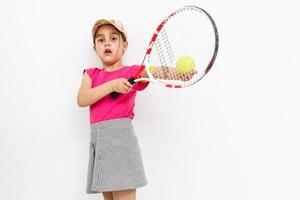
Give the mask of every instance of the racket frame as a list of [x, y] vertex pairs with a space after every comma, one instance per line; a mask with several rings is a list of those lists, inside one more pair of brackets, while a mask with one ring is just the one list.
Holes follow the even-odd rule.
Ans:
[[[189, 5], [176, 10], [168, 16], [159, 24], [151, 38], [146, 52], [144, 57], [142, 61], [142, 64], [139, 69], [136, 73], [134, 77], [134, 82], [145, 81], [150, 81], [159, 85], [171, 88], [177, 88], [186, 87], [196, 83], [201, 80], [204, 76], [204, 75], [208, 73], [213, 65], [216, 58], [219, 46], [219, 37], [217, 27], [213, 19], [209, 13], [203, 9], [199, 7]], [[210, 61], [204, 71], [199, 78], [195, 81], [190, 81], [183, 85], [179, 85], [167, 83], [164, 83], [163, 80], [157, 81], [152, 75], [148, 66], [149, 64], [148, 60], [150, 60], [151, 52], [157, 38], [160, 32], [166, 23], [175, 15], [185, 9], [191, 9], [199, 11], [204, 13], [209, 19], [213, 27], [215, 35], [215, 47], [214, 52]], [[149, 78], [140, 78], [140, 76], [144, 69], [145, 69]]]

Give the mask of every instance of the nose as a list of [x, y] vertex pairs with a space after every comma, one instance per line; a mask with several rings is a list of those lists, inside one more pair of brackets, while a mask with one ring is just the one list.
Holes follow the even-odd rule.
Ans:
[[106, 42], [105, 45], [106, 46], [110, 46], [110, 42]]

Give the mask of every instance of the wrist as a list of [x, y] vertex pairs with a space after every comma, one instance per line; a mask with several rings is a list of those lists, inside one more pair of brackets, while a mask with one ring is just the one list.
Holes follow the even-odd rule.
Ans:
[[106, 82], [106, 85], [110, 93], [115, 91], [114, 87], [112, 83], [113, 80], [111, 81]]

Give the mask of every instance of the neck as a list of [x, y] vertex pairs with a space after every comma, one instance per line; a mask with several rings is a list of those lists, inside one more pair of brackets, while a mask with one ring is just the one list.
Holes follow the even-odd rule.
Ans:
[[118, 61], [118, 62], [111, 64], [103, 63], [103, 67], [105, 71], [114, 71], [119, 69], [122, 68], [123, 64], [122, 61]]

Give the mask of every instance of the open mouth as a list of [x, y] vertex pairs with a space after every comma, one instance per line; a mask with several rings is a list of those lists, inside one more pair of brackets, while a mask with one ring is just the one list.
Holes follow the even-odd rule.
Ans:
[[111, 53], [113, 52], [109, 49], [105, 49], [104, 53]]

